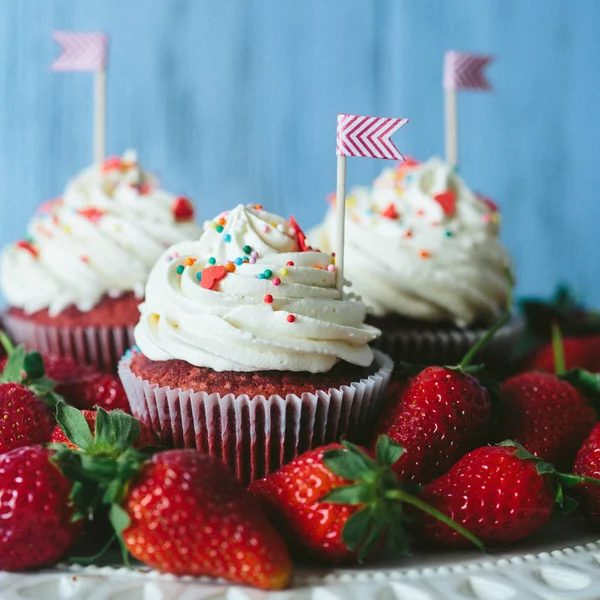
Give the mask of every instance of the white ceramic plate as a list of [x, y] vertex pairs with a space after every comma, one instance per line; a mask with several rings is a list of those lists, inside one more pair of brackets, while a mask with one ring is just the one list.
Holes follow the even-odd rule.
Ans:
[[360, 600], [517, 600], [600, 599], [600, 535], [584, 524], [567, 520], [549, 528], [541, 535], [508, 550], [491, 554], [472, 552], [433, 553], [360, 568], [346, 569], [299, 568], [295, 575], [292, 589], [282, 592], [268, 592], [237, 586], [232, 586], [206, 579], [178, 578], [146, 570], [137, 570], [120, 567], [84, 567], [63, 565], [54, 569], [30, 574], [0, 573], [0, 600]]

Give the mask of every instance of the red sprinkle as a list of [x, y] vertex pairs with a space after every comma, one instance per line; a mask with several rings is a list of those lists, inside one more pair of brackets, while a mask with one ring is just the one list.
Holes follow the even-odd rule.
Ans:
[[272, 279], [272, 281], [273, 285], [278, 286], [281, 284], [281, 279], [277, 277], [276, 277]]
[[295, 322], [296, 318], [295, 316], [290, 314], [290, 315], [287, 316], [287, 320], [290, 324], [291, 323]]
[[292, 261], [288, 261], [286, 264], [286, 266], [295, 266], [295, 263]]
[[116, 170], [120, 170], [122, 167], [122, 162], [121, 158], [117, 156], [113, 156], [106, 159], [102, 165], [102, 171], [105, 173]]
[[227, 273], [226, 268], [222, 265], [215, 266], [209, 266], [204, 268], [202, 272], [201, 285], [204, 289], [213, 290], [216, 283], [220, 281], [226, 277]]
[[78, 214], [87, 219], [92, 223], [97, 224], [105, 214], [104, 212], [98, 209], [91, 207], [92, 208], [81, 209], [77, 210]]
[[391, 204], [381, 213], [383, 217], [390, 219], [396, 220], [400, 217], [393, 203], [389, 203]]
[[16, 241], [16, 247], [20, 249], [24, 250], [28, 252], [35, 258], [39, 258], [39, 250], [31, 243], [24, 240]]
[[176, 221], [182, 221], [191, 219], [194, 215], [194, 210], [193, 206], [191, 202], [188, 198], [182, 196], [178, 196], [173, 202], [171, 209]]
[[80, 258], [82, 262], [87, 263], [89, 263], [89, 259], [90, 260], [88, 256], [82, 255]]
[[274, 303], [273, 302], [273, 296], [270, 294], [266, 294], [264, 297], [264, 302], [268, 304]]
[[306, 244], [306, 236], [293, 216], [290, 216], [290, 223], [293, 229], [295, 230], [300, 251], [305, 252], [311, 250], [311, 247]]
[[441, 193], [434, 196], [434, 200], [436, 200], [440, 205], [445, 215], [450, 215], [455, 212], [456, 204], [456, 193], [452, 190], [448, 190], [445, 192]]

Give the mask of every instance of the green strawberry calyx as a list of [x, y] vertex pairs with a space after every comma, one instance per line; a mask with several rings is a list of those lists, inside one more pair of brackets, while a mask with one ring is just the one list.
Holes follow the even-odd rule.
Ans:
[[565, 493], [565, 488], [587, 483], [595, 485], [600, 485], [600, 480], [584, 476], [571, 473], [562, 473], [557, 471], [553, 465], [534, 455], [521, 445], [513, 440], [506, 440], [496, 445], [507, 447], [515, 447], [515, 456], [523, 460], [534, 461], [537, 473], [541, 476], [546, 475], [551, 477], [555, 486], [555, 501], [560, 510], [564, 514], [570, 514], [578, 505], [578, 501]]
[[36, 352], [27, 352], [24, 345], [15, 346], [4, 332], [0, 330], [0, 341], [7, 354], [7, 362], [0, 376], [0, 383], [14, 382], [25, 385], [37, 396], [41, 398], [53, 409], [59, 402], [63, 401], [62, 397], [53, 392], [56, 382], [46, 376], [44, 361], [40, 353]]
[[485, 550], [484, 546], [474, 535], [439, 511], [430, 506], [418, 498], [419, 486], [398, 480], [390, 467], [404, 454], [404, 448], [391, 440], [388, 436], [382, 435], [377, 438], [375, 459], [355, 445], [347, 441], [342, 442], [343, 448], [325, 451], [323, 458], [324, 465], [333, 473], [350, 481], [349, 485], [337, 487], [321, 498], [318, 502], [358, 506], [362, 507], [347, 520], [342, 532], [342, 538], [348, 549], [357, 553], [358, 560], [362, 562], [375, 548], [384, 543], [389, 553], [396, 555], [410, 554], [409, 536], [405, 529], [405, 524], [412, 519], [404, 510], [404, 505], [408, 504], [433, 516], [462, 534], [481, 550]]
[[70, 497], [76, 508], [75, 518], [87, 518], [102, 508], [109, 509], [109, 518], [122, 549], [124, 562], [127, 562], [128, 554], [122, 539], [122, 533], [129, 525], [129, 517], [121, 505], [124, 500], [130, 484], [150, 457], [158, 449], [152, 448], [136, 449], [131, 446], [139, 440], [141, 430], [140, 423], [133, 417], [119, 410], [107, 411], [98, 406], [94, 432], [92, 432], [83, 414], [77, 409], [64, 403], [59, 403], [56, 408], [57, 421], [69, 441], [78, 448], [72, 449], [63, 444], [51, 444], [50, 447], [56, 451], [52, 459], [66, 477], [73, 481], [73, 485]]

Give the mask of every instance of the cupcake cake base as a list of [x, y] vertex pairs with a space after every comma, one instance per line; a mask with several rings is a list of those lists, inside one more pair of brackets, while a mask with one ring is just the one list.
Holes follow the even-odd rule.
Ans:
[[[151, 361], [133, 352], [128, 353], [119, 363], [119, 373], [131, 405], [132, 414], [156, 433], [161, 445], [178, 448], [194, 448], [222, 459], [237, 475], [246, 484], [273, 471], [308, 449], [345, 438], [359, 443], [364, 441], [362, 435], [376, 419], [383, 402], [383, 396], [393, 368], [391, 358], [376, 350], [374, 363], [367, 369], [341, 363], [328, 373], [319, 374], [278, 372], [238, 373], [220, 373], [207, 369], [199, 369], [181, 361]], [[217, 389], [226, 391], [212, 393], [198, 390]], [[207, 382], [215, 387], [206, 387]]]

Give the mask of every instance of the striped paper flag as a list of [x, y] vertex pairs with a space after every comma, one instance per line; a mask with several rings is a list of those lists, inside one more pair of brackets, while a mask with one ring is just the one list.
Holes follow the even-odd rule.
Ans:
[[63, 31], [54, 31], [52, 35], [61, 47], [63, 51], [52, 64], [51, 67], [53, 71], [100, 71], [105, 70], [106, 64], [108, 41], [107, 35], [103, 33], [93, 32], [87, 32], [83, 33]]
[[395, 160], [403, 160], [403, 157], [398, 149], [390, 139], [391, 135], [407, 123], [408, 119], [373, 117], [362, 116], [347, 114], [339, 114], [337, 122], [337, 143], [336, 154], [341, 156], [365, 157]]
[[444, 89], [454, 91], [460, 89], [483, 90], [492, 90], [491, 85], [485, 76], [484, 69], [494, 58], [490, 55], [483, 55], [464, 53], [450, 50], [445, 53], [443, 84]]

